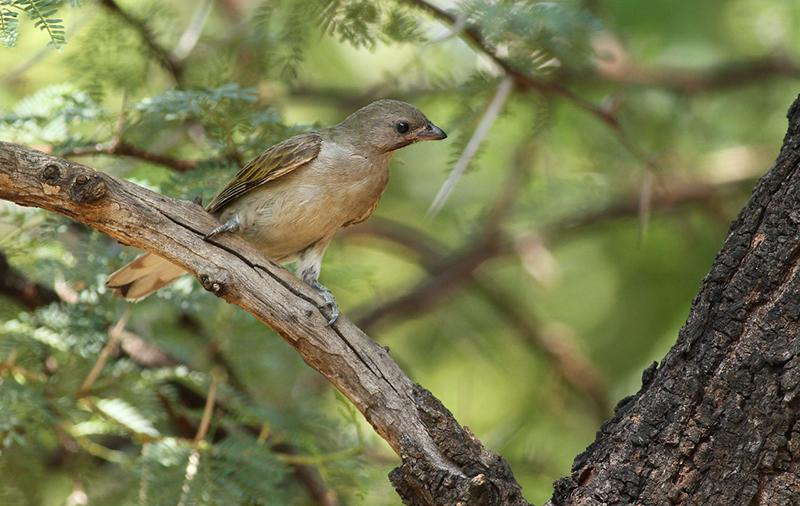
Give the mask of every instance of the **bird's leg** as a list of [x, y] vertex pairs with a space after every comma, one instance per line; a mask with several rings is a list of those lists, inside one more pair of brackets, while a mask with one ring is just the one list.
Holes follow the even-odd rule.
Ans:
[[229, 219], [224, 223], [214, 229], [203, 237], [204, 240], [209, 240], [221, 233], [228, 232], [235, 232], [239, 230], [240, 224], [239, 214], [235, 214]]
[[306, 249], [300, 254], [298, 266], [302, 279], [320, 294], [325, 302], [324, 306], [320, 308], [328, 319], [329, 326], [336, 322], [340, 314], [338, 306], [332, 292], [318, 281], [322, 259], [327, 242], [326, 240], [323, 244], [316, 244]]

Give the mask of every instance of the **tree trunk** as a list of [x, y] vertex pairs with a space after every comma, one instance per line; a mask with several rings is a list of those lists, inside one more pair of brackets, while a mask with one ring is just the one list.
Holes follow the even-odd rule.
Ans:
[[644, 372], [641, 391], [619, 402], [612, 419], [603, 425], [594, 443], [575, 459], [571, 475], [556, 482], [552, 505], [690, 504], [705, 505], [800, 505], [800, 367], [800, 195], [800, 97], [789, 110], [789, 128], [777, 161], [756, 187], [749, 202], [732, 225], [727, 239], [704, 281], [677, 342], [657, 368], [655, 363]]

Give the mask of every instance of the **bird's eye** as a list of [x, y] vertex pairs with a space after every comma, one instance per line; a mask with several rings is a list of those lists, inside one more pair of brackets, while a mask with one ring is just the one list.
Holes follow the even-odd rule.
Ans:
[[410, 128], [410, 127], [408, 123], [404, 121], [399, 121], [401, 122], [396, 123], [395, 127], [398, 133], [404, 134], [408, 132]]

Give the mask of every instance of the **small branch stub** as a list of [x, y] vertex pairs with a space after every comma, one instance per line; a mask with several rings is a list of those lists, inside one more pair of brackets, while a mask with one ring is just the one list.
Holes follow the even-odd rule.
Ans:
[[52, 163], [46, 165], [42, 171], [41, 176], [43, 181], [54, 185], [58, 184], [62, 180], [63, 174], [61, 167], [56, 164]]
[[198, 277], [204, 289], [214, 294], [219, 295], [223, 289], [223, 285], [219, 282], [213, 279], [213, 277], [207, 274], [202, 274]]
[[104, 197], [107, 189], [106, 184], [101, 176], [96, 173], [90, 175], [84, 174], [77, 175], [70, 186], [69, 193], [70, 199], [74, 202], [84, 204], [94, 203]]

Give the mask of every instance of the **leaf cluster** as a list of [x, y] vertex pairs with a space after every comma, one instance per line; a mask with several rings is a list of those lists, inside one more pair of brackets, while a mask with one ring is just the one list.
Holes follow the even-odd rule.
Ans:
[[[0, 0], [0, 43], [7, 47], [15, 46], [18, 38], [19, 24], [19, 15], [24, 14], [32, 23], [34, 27], [46, 33], [49, 39], [49, 44], [56, 48], [61, 48], [66, 42], [66, 34], [63, 19], [56, 17], [58, 10], [65, 2], [61, 0]], [[73, 0], [71, 4], [76, 5], [80, 3]]]
[[593, 52], [590, 37], [601, 28], [599, 20], [586, 11], [579, 1], [560, 1], [487, 2], [479, 0], [466, 0], [459, 5], [459, 13], [469, 26], [477, 27], [486, 42], [497, 51], [501, 51], [513, 66], [535, 75], [545, 74], [554, 67], [562, 66], [574, 70], [585, 68]]

